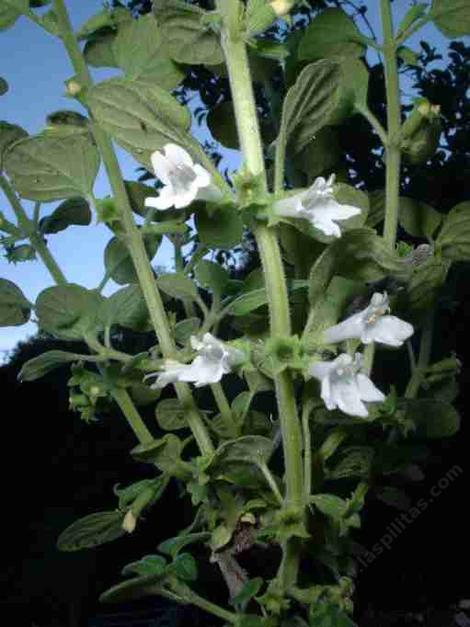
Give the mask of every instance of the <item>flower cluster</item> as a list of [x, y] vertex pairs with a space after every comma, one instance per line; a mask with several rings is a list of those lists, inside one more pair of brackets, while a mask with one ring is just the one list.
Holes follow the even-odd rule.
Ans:
[[242, 351], [232, 347], [219, 340], [209, 333], [205, 333], [201, 341], [194, 336], [190, 338], [191, 346], [198, 354], [190, 364], [186, 364], [173, 360], [166, 360], [160, 372], [148, 375], [148, 377], [158, 376], [151, 388], [160, 389], [172, 383], [181, 382], [190, 382], [199, 387], [218, 382], [238, 364], [244, 359]]
[[[307, 373], [321, 382], [321, 397], [329, 410], [338, 408], [345, 413], [352, 416], [367, 417], [369, 413], [364, 403], [384, 401], [385, 396], [375, 386], [367, 375], [361, 371], [363, 367], [363, 359], [361, 353], [356, 353], [354, 357], [346, 353], [342, 353], [332, 361], [314, 362]], [[368, 306], [363, 310], [351, 316], [342, 322], [324, 331], [324, 338], [327, 343], [337, 343], [349, 339], [358, 339], [364, 344], [376, 342], [399, 348], [414, 332], [412, 325], [394, 316], [388, 315], [390, 309], [387, 293], [374, 293]]]

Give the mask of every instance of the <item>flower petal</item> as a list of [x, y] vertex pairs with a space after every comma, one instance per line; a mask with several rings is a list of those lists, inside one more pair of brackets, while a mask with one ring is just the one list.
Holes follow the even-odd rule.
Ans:
[[330, 375], [334, 371], [335, 367], [335, 361], [316, 361], [309, 366], [308, 373], [309, 375], [321, 381]]
[[211, 183], [212, 178], [210, 173], [202, 166], [200, 164], [196, 164], [193, 166], [193, 170], [196, 175], [196, 181], [199, 187], [201, 188], [209, 186]]
[[351, 316], [345, 320], [325, 330], [323, 337], [324, 341], [328, 344], [337, 343], [348, 339], [361, 338], [364, 328], [364, 321], [362, 312], [360, 312]]
[[412, 325], [394, 316], [386, 315], [379, 318], [372, 324], [366, 326], [360, 340], [366, 345], [372, 342], [376, 342], [395, 347], [399, 347], [414, 333], [414, 329]]
[[171, 168], [171, 164], [165, 156], [159, 151], [156, 151], [151, 154], [150, 160], [151, 160], [152, 167], [157, 178], [162, 181], [166, 185], [171, 184], [170, 174]]
[[189, 153], [183, 148], [173, 143], [167, 143], [164, 147], [164, 151], [166, 156], [171, 162], [174, 166], [175, 165], [183, 164], [191, 168], [195, 167], [194, 166], [193, 161]]
[[375, 386], [368, 376], [362, 373], [356, 375], [357, 383], [358, 388], [361, 399], [366, 402], [383, 402], [386, 398], [384, 394]]
[[172, 190], [171, 186], [166, 186], [159, 190], [159, 195], [156, 197], [150, 197], [146, 198], [145, 202], [145, 206], [154, 208], [161, 211], [166, 210], [174, 206], [176, 197]]
[[368, 412], [367, 408], [362, 401], [355, 378], [352, 378], [347, 380], [341, 379], [336, 380], [332, 386], [332, 395], [339, 409], [350, 416], [368, 417]]
[[198, 190], [197, 186], [194, 181], [190, 185], [189, 189], [183, 191], [179, 191], [174, 197], [174, 207], [178, 209], [187, 207], [194, 201], [197, 195]]

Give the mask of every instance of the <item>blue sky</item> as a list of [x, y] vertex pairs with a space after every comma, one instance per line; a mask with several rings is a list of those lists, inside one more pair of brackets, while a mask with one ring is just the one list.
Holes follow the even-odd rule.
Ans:
[[[73, 72], [62, 50], [60, 42], [25, 19], [20, 19], [13, 28], [0, 33], [0, 76], [6, 78], [10, 85], [10, 91], [0, 99], [0, 119], [23, 126], [30, 133], [36, 133], [44, 126], [46, 115], [55, 110], [78, 108], [74, 102], [64, 96], [63, 83]], [[91, 227], [72, 227], [57, 235], [49, 236], [49, 247], [60, 263], [69, 281], [76, 282], [87, 287], [96, 287], [102, 277], [103, 267], [102, 258], [104, 246], [110, 238], [110, 233], [102, 224]], [[0, 257], [0, 277], [13, 281], [21, 287], [28, 298], [33, 301], [41, 290], [50, 285], [51, 281], [47, 272], [39, 261], [28, 262], [14, 265]], [[13, 347], [17, 341], [35, 333], [36, 325], [31, 322], [21, 327], [0, 328], [0, 356]], [[100, 0], [69, 0], [68, 5], [73, 23], [77, 27], [102, 6]], [[425, 39], [437, 46], [443, 45], [444, 40], [431, 25], [411, 40], [410, 45], [416, 47], [420, 39]], [[121, 165], [126, 178], [135, 178], [136, 163], [124, 153], [120, 152]], [[109, 192], [105, 175], [101, 171], [95, 185], [95, 197], [105, 197]], [[171, 247], [163, 244], [154, 262], [159, 265], [171, 264]], [[367, 3], [370, 8], [368, 15], [376, 32], [380, 32], [377, 11], [377, 2], [372, 0]], [[408, 0], [395, 0], [393, 8], [399, 17], [410, 4]], [[0, 210], [11, 220], [11, 212], [0, 191]], [[109, 76], [109, 71], [94, 71], [95, 79], [100, 80]], [[44, 215], [49, 213], [53, 206], [43, 206]], [[31, 210], [31, 204], [25, 201], [26, 210]], [[227, 162], [235, 163], [234, 154]]]

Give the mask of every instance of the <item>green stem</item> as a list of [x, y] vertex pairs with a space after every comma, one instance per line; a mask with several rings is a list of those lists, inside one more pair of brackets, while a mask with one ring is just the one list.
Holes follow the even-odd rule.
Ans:
[[[175, 357], [175, 349], [162, 299], [155, 281], [153, 271], [146, 252], [142, 238], [134, 221], [131, 207], [121, 173], [119, 164], [110, 139], [107, 135], [96, 123], [92, 122], [92, 131], [106, 169], [116, 203], [120, 210], [121, 219], [126, 234], [128, 247], [160, 346], [163, 355], [167, 358]], [[89, 89], [93, 83], [89, 71], [73, 31], [67, 11], [63, 0], [54, 0], [54, 10], [60, 35], [76, 73], [78, 82]], [[180, 383], [175, 385], [177, 396], [187, 409], [188, 423], [203, 454], [212, 454], [214, 450], [208, 431], [201, 418], [193, 399], [188, 385]]]
[[367, 106], [356, 106], [356, 110], [368, 121], [379, 137], [383, 145], [386, 146], [388, 142], [388, 138], [387, 133], [381, 123], [378, 119]]
[[28, 217], [15, 192], [9, 182], [3, 174], [0, 174], [0, 186], [11, 206], [17, 218], [19, 227], [21, 228], [25, 236], [29, 238], [31, 244], [49, 272], [51, 276], [57, 284], [66, 284], [67, 280], [61, 269], [41, 236], [37, 231], [33, 223]]
[[[246, 47], [240, 28], [234, 28], [233, 22], [225, 25], [222, 31], [222, 41], [229, 77], [240, 144], [244, 158], [245, 166], [250, 173], [263, 181], [264, 189], [267, 189], [265, 166], [257, 113]], [[303, 499], [302, 439], [292, 378], [290, 372], [284, 372], [275, 377], [275, 385], [279, 416], [282, 429], [286, 484], [286, 504], [302, 507]], [[270, 314], [271, 337], [285, 337], [291, 334], [288, 294], [281, 254], [275, 231], [263, 225], [254, 228], [254, 233], [263, 267]], [[284, 585], [288, 585], [296, 581], [299, 557], [298, 545], [288, 541], [284, 549], [284, 556], [281, 566], [280, 577]], [[222, 15], [238, 14], [239, 0], [218, 0], [217, 5]]]
[[236, 426], [233, 417], [232, 411], [222, 386], [220, 382], [218, 382], [210, 385], [211, 390], [220, 413], [227, 428], [229, 433], [231, 433], [235, 436], [236, 434], [234, 433]]
[[431, 358], [434, 323], [434, 312], [432, 311], [428, 313], [428, 314], [423, 326], [420, 342], [420, 348], [417, 362], [405, 392], [405, 398], [410, 399], [416, 398], [425, 376], [426, 370], [429, 364]]
[[197, 594], [184, 584], [176, 583], [172, 585], [178, 596], [185, 601], [200, 608], [209, 613], [227, 622], [234, 624], [237, 622], [238, 618], [236, 614], [225, 609], [211, 602]]
[[400, 168], [401, 160], [400, 139], [401, 119], [400, 90], [396, 51], [396, 44], [394, 38], [392, 11], [390, 0], [380, 0], [381, 17], [384, 41], [383, 48], [387, 104], [387, 130], [388, 134], [386, 148], [386, 208], [384, 230], [383, 235], [385, 240], [393, 250], [395, 245], [398, 222], [400, 181]]
[[270, 470], [266, 464], [261, 464], [259, 467], [271, 489], [281, 507], [283, 506], [283, 499], [282, 495], [274, 478]]
[[310, 415], [312, 407], [308, 400], [304, 405], [302, 411], [302, 425], [303, 435], [304, 457], [304, 493], [307, 498], [310, 497], [312, 485], [312, 453], [311, 442], [310, 419]]
[[144, 444], [152, 442], [155, 439], [147, 428], [127, 391], [123, 388], [114, 388], [112, 392], [112, 396], [126, 418], [129, 424], [140, 443]]

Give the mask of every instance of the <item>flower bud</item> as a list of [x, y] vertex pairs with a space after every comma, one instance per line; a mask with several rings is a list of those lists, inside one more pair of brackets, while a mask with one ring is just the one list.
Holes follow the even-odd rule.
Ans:
[[433, 105], [426, 98], [421, 98], [416, 102], [414, 107], [407, 119], [404, 123], [402, 129], [402, 142], [401, 147], [408, 162], [415, 165], [426, 162], [434, 153], [438, 146], [441, 132], [440, 109], [439, 105]]
[[123, 520], [122, 527], [122, 529], [128, 533], [133, 533], [136, 527], [137, 520], [132, 511], [133, 510], [129, 510], [126, 514]]

